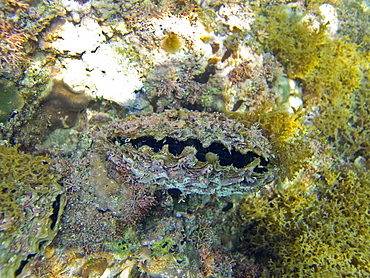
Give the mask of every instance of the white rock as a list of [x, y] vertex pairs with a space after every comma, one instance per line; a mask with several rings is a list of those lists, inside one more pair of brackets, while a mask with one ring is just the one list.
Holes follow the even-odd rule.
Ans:
[[288, 100], [290, 107], [291, 107], [296, 111], [303, 106], [303, 102], [301, 98], [297, 96], [289, 96]]
[[310, 13], [304, 16], [302, 20], [303, 22], [307, 22], [309, 23], [309, 27], [312, 31], [319, 30], [320, 26], [322, 25], [326, 25], [326, 33], [330, 36], [334, 36], [337, 31], [339, 27], [339, 23], [336, 10], [335, 10], [334, 6], [333, 6], [329, 4], [324, 4], [319, 7], [319, 9], [321, 14], [321, 18], [318, 17], [317, 14]]
[[111, 277], [111, 272], [109, 268], [107, 268], [108, 269], [105, 269], [104, 273], [99, 277], [101, 278], [107, 278]]
[[165, 37], [166, 33], [170, 31], [184, 37], [188, 40], [192, 41], [192, 48], [196, 51], [201, 53], [207, 57], [212, 56], [212, 49], [210, 45], [205, 43], [201, 41], [201, 36], [212, 36], [212, 34], [208, 33], [205, 29], [203, 25], [197, 22], [190, 23], [189, 19], [185, 18], [180, 18], [171, 16], [152, 20], [151, 23], [155, 29], [154, 33], [157, 38]]
[[218, 19], [228, 25], [231, 31], [233, 27], [236, 27], [240, 29], [251, 30], [251, 23], [253, 22], [254, 18], [253, 13], [251, 10], [245, 9], [242, 10], [239, 4], [228, 4], [224, 3], [220, 8], [218, 12]]
[[115, 51], [116, 44], [103, 44], [94, 52], [88, 52], [82, 55], [82, 60], [72, 59], [64, 59], [66, 69], [57, 77], [62, 79], [73, 88], [77, 90], [83, 89], [89, 95], [93, 97], [102, 97], [106, 99], [114, 101], [120, 104], [124, 104], [135, 98], [134, 91], [142, 87], [141, 75], [136, 64], [130, 62], [130, 57], [125, 57]]
[[[40, 39], [39, 45], [41, 49], [50, 49], [53, 51], [66, 54], [77, 55], [82, 53], [86, 51], [93, 51], [101, 44], [106, 40], [99, 25], [96, 21], [89, 17], [85, 17], [81, 20], [81, 24], [75, 25], [72, 22], [66, 21], [61, 25], [60, 24], [54, 28]], [[56, 37], [55, 40], [50, 42], [46, 37]]]
[[327, 33], [332, 36], [336, 33], [339, 27], [339, 23], [336, 10], [335, 10], [334, 6], [333, 6], [329, 4], [324, 4], [319, 7], [321, 14], [323, 17], [322, 21], [324, 24], [328, 23], [327, 28]]

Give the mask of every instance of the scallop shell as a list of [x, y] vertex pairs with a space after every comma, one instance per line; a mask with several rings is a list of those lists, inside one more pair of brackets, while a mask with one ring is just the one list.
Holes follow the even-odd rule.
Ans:
[[269, 161], [273, 156], [270, 143], [257, 127], [248, 128], [241, 123], [228, 118], [224, 114], [179, 110], [170, 110], [162, 113], [137, 116], [131, 116], [123, 120], [112, 123], [104, 131], [108, 149], [108, 160], [116, 170], [131, 172], [135, 180], [150, 185], [155, 185], [169, 189], [178, 189], [184, 194], [215, 194], [219, 196], [226, 196], [234, 194], [242, 194], [256, 191], [275, 177], [275, 172]]

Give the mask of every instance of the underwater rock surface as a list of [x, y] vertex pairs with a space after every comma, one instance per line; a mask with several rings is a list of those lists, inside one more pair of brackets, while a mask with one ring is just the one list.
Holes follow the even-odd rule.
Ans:
[[241, 194], [256, 191], [274, 178], [274, 170], [269, 164], [269, 160], [273, 157], [270, 144], [257, 127], [247, 128], [242, 124], [229, 119], [221, 114], [180, 110], [180, 111], [169, 110], [163, 113], [140, 116], [132, 116], [120, 121], [114, 122], [104, 129], [103, 141], [108, 149], [107, 159], [116, 171], [130, 171], [136, 180], [149, 185], [154, 184], [168, 189], [177, 188], [184, 194], [216, 194], [220, 196], [228, 196], [234, 194]]
[[0, 213], [0, 271], [1, 277], [15, 277], [21, 274], [30, 260], [43, 250], [53, 239], [57, 233], [59, 226], [59, 220], [62, 213], [65, 201], [63, 188], [56, 182], [61, 178], [56, 173], [52, 171], [46, 157], [39, 156], [35, 157], [28, 154], [20, 153], [16, 147], [10, 147], [0, 146], [0, 200], [1, 204]]

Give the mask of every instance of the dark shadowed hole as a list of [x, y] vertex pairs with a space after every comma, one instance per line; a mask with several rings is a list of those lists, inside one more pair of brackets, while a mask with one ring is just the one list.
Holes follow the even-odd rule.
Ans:
[[53, 230], [57, 222], [59, 214], [60, 208], [61, 195], [58, 195], [56, 198], [56, 199], [53, 204], [53, 212], [50, 218], [52, 221], [51, 226], [50, 226], [52, 230]]
[[226, 212], [233, 208], [233, 203], [231, 202], [227, 202], [227, 203], [222, 210], [224, 212]]
[[184, 141], [169, 137], [165, 137], [164, 139], [157, 141], [154, 136], [143, 136], [135, 139], [116, 137], [112, 139], [113, 144], [117, 142], [122, 145], [124, 144], [131, 143], [134, 148], [138, 149], [144, 145], [146, 145], [152, 148], [154, 152], [159, 152], [164, 145], [168, 145], [169, 152], [176, 156], [180, 155], [186, 146], [192, 146], [197, 150], [196, 157], [200, 162], [206, 162], [206, 154], [210, 152], [216, 154], [218, 157], [220, 166], [227, 166], [232, 165], [237, 168], [242, 168], [253, 162], [256, 158], [260, 158], [260, 164], [254, 168], [254, 172], [259, 173], [267, 172], [266, 166], [268, 165], [268, 160], [261, 156], [249, 150], [246, 154], [243, 154], [233, 148], [230, 152], [222, 143], [214, 142], [208, 147], [204, 148], [201, 143], [200, 140], [191, 138]]
[[25, 266], [26, 266], [30, 259], [32, 259], [36, 254], [35, 252], [34, 254], [30, 254], [28, 255], [26, 260], [22, 260], [19, 267], [15, 272], [15, 274], [14, 272], [15, 276], [19, 276], [22, 272]]
[[180, 198], [182, 193], [181, 190], [174, 188], [172, 189], [168, 189], [168, 194], [174, 199], [178, 199]]
[[194, 81], [204, 84], [208, 82], [210, 77], [210, 75], [214, 75], [216, 73], [216, 69], [215, 65], [208, 65], [205, 69], [205, 71], [204, 72], [197, 75], [194, 75]]
[[41, 241], [38, 246], [39, 246], [39, 250], [42, 250], [49, 241], [47, 240], [43, 240], [45, 241]]

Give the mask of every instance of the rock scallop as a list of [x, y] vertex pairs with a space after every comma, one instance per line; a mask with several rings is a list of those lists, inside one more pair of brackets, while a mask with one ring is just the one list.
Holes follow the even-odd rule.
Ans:
[[135, 180], [150, 185], [155, 185], [169, 189], [177, 188], [184, 194], [215, 194], [219, 196], [228, 196], [234, 194], [242, 194], [256, 191], [274, 178], [275, 172], [269, 161], [273, 156], [270, 143], [262, 134], [257, 125], [250, 128], [221, 114], [181, 110], [169, 110], [162, 113], [154, 113], [138, 116], [129, 116], [123, 120], [117, 121], [104, 128], [105, 145], [108, 149], [108, 160], [113, 168], [120, 171], [130, 172]]

